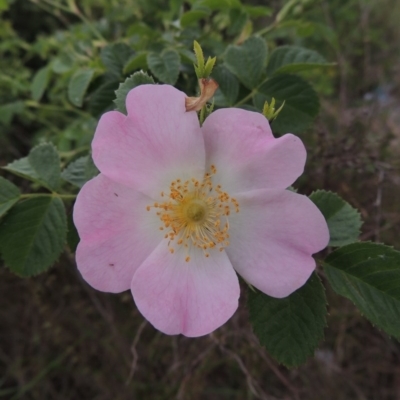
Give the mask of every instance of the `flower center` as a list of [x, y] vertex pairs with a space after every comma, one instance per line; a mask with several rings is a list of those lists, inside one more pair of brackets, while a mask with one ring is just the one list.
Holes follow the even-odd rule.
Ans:
[[190, 202], [186, 209], [186, 217], [190, 220], [194, 222], [199, 222], [203, 221], [206, 214], [206, 204], [199, 204], [199, 202], [192, 202], [194, 201]]
[[[228, 217], [232, 211], [239, 212], [239, 205], [237, 200], [222, 190], [221, 185], [213, 185], [211, 177], [217, 173], [216, 167], [211, 165], [211, 173], [206, 173], [201, 182], [194, 178], [183, 182], [179, 178], [170, 183], [169, 193], [161, 192], [161, 197], [167, 200], [147, 206], [148, 211], [154, 208], [162, 223], [159, 230], [166, 230], [165, 238], [168, 242], [169, 252], [174, 253], [176, 248], [186, 248], [188, 253], [192, 246], [202, 249], [205, 256], [209, 257], [209, 250], [215, 248], [222, 252], [229, 243], [229, 224]], [[186, 261], [190, 261], [190, 256], [186, 255]]]

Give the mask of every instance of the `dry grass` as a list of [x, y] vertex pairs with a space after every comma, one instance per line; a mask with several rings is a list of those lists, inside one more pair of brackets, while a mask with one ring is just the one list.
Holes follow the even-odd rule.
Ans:
[[97, 400], [164, 399], [194, 400], [201, 399], [298, 399], [321, 400], [361, 399], [394, 400], [400, 398], [400, 345], [367, 323], [351, 304], [328, 291], [330, 310], [326, 340], [322, 343], [314, 358], [298, 369], [289, 370], [276, 364], [258, 344], [250, 328], [243, 304], [232, 320], [212, 335], [197, 339], [166, 336], [156, 331], [142, 319], [132, 304], [130, 294], [113, 295], [96, 292], [82, 282], [73, 265], [66, 259], [49, 273], [28, 281], [19, 279], [3, 269], [1, 273], [2, 296], [0, 302], [1, 340], [0, 361], [3, 378], [0, 394], [6, 399], [46, 400], [93, 399]]

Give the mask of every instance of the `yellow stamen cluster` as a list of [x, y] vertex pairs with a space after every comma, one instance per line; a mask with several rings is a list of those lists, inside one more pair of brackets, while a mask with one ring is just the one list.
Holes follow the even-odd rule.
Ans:
[[[167, 200], [147, 206], [149, 212], [153, 207], [162, 222], [159, 230], [166, 230], [165, 237], [168, 241], [169, 250], [171, 254], [175, 253], [175, 246], [182, 246], [189, 251], [191, 246], [202, 249], [205, 256], [209, 257], [209, 250], [214, 248], [223, 251], [225, 247], [229, 245], [229, 224], [228, 217], [232, 211], [239, 212], [239, 203], [227, 193], [223, 191], [221, 185], [213, 186], [212, 177], [218, 171], [213, 164], [210, 172], [205, 173], [202, 182], [194, 178], [184, 181], [177, 179], [170, 183], [169, 193], [161, 192], [161, 197]], [[186, 255], [185, 261], [190, 262], [190, 256]]]

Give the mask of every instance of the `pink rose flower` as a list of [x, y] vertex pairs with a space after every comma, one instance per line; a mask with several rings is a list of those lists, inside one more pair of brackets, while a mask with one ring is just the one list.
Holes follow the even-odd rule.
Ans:
[[83, 186], [77, 198], [74, 210], [74, 220], [81, 239], [76, 252], [77, 265], [84, 279], [97, 290], [116, 293], [130, 289], [138, 309], [153, 326], [167, 334], [181, 334], [193, 337], [208, 334], [226, 322], [237, 309], [240, 290], [237, 272], [249, 283], [268, 295], [279, 298], [286, 297], [305, 283], [315, 268], [315, 262], [311, 255], [325, 247], [329, 239], [327, 224], [317, 207], [305, 196], [286, 190], [303, 172], [307, 153], [300, 139], [290, 133], [275, 140], [266, 117], [258, 113], [234, 108], [218, 110], [212, 113], [200, 128], [196, 112], [185, 112], [185, 93], [167, 85], [142, 85], [129, 92], [126, 102], [128, 117], [117, 111], [108, 112], [101, 117], [92, 143], [93, 159], [101, 173]]

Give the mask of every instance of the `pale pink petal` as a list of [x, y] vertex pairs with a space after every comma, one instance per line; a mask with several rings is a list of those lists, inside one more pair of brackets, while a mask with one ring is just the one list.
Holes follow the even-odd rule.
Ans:
[[303, 172], [306, 158], [306, 152], [303, 144], [299, 138], [293, 135], [289, 134], [277, 139], [273, 138], [268, 121], [262, 114], [240, 109], [231, 108], [217, 110], [208, 117], [201, 128], [205, 139], [207, 166], [215, 165], [217, 172], [213, 181], [222, 185], [224, 191], [233, 194], [259, 189], [266, 189], [270, 188], [285, 189], [291, 185]]
[[260, 190], [237, 196], [240, 207], [239, 213], [231, 216], [230, 220], [230, 245], [225, 249], [236, 271], [248, 282], [263, 292], [271, 296], [279, 298], [286, 297], [305, 283], [315, 268], [315, 262], [311, 255], [321, 250], [327, 246], [329, 239], [329, 233], [326, 221], [316, 206], [305, 196], [288, 191], [272, 190]]
[[210, 333], [225, 323], [233, 314], [237, 308], [240, 290], [237, 276], [226, 254], [218, 251], [211, 252], [210, 257], [206, 258], [202, 251], [195, 249], [190, 250], [191, 261], [185, 262], [186, 255], [184, 248], [179, 249], [173, 254], [169, 253], [166, 243], [162, 243], [137, 270], [133, 278], [131, 288], [134, 299], [139, 310], [143, 315], [157, 329], [167, 334], [181, 334], [191, 337], [201, 336]]
[[84, 185], [77, 197], [74, 208], [74, 221], [81, 239], [76, 252], [76, 260], [78, 268], [83, 277], [90, 285], [99, 290], [109, 292], [119, 292], [129, 289], [134, 272], [163, 239], [163, 233], [159, 230], [160, 222], [155, 213], [146, 211], [146, 206], [153, 203], [152, 199], [135, 190], [114, 182], [101, 174]]
[[111, 179], [136, 189], [155, 198], [175, 179], [201, 178], [204, 174], [205, 160], [204, 140], [200, 128], [196, 112], [185, 112], [185, 102], [186, 94], [168, 85], [142, 85], [131, 90], [127, 97], [128, 117], [116, 111], [109, 112], [103, 115], [100, 120], [92, 143], [93, 159], [96, 165], [102, 173]]

